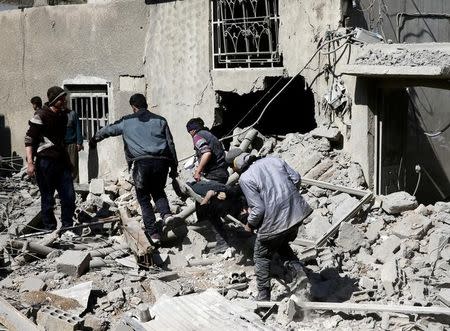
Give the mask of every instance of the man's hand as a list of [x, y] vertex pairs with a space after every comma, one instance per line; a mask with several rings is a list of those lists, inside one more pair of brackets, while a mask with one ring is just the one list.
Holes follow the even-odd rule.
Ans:
[[92, 137], [89, 141], [89, 146], [91, 149], [95, 149], [97, 146], [97, 142], [95, 138], [96, 137]]
[[199, 181], [201, 180], [201, 173], [197, 171], [195, 171], [194, 176], [193, 175], [194, 180], [198, 182]]
[[78, 152], [84, 149], [84, 146], [81, 144], [77, 144], [77, 150]]
[[35, 166], [33, 162], [29, 162], [28, 164], [27, 162], [27, 173], [29, 177], [34, 177], [35, 175]]
[[250, 223], [246, 223], [244, 226], [244, 229], [248, 232], [253, 233], [253, 229], [251, 225], [248, 224]]

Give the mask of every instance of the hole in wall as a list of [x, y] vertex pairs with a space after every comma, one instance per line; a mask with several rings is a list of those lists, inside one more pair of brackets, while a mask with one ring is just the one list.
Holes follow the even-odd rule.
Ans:
[[[279, 95], [269, 106], [261, 119], [255, 128], [265, 135], [284, 135], [288, 133], [295, 132], [306, 133], [313, 129], [317, 126], [315, 119], [314, 102], [314, 96], [311, 89], [305, 85], [304, 77], [298, 75]], [[221, 91], [216, 91], [218, 105], [215, 109], [215, 118], [213, 128], [210, 129], [216, 136], [222, 137], [228, 134], [236, 125], [241, 128], [246, 127], [254, 123], [258, 118], [267, 104], [289, 81], [291, 77], [266, 77], [264, 80], [264, 89], [241, 95], [235, 92]]]

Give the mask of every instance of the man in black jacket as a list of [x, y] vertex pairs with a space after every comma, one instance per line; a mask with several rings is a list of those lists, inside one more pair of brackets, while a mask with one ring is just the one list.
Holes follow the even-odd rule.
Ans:
[[166, 194], [164, 190], [170, 166], [170, 178], [176, 178], [178, 161], [171, 132], [165, 118], [150, 112], [144, 94], [134, 94], [129, 100], [134, 114], [125, 116], [114, 123], [103, 128], [97, 132], [90, 142], [91, 147], [95, 147], [96, 143], [108, 137], [122, 135], [126, 159], [129, 165], [133, 165], [133, 177], [137, 198], [141, 208], [143, 220], [145, 225], [146, 233], [154, 244], [160, 243], [160, 235], [156, 225], [156, 219], [150, 201], [150, 196], [154, 199], [156, 207], [164, 220], [171, 216], [171, 212]]
[[55, 190], [57, 191], [61, 202], [61, 217], [62, 227], [67, 227], [73, 225], [72, 219], [75, 209], [75, 195], [71, 173], [71, 164], [65, 146], [64, 140], [67, 124], [67, 115], [64, 110], [66, 102], [66, 92], [58, 86], [54, 86], [47, 90], [48, 102], [42, 108], [37, 109], [33, 117], [29, 122], [29, 128], [25, 137], [25, 143], [27, 163], [27, 172], [29, 176], [36, 176], [36, 180], [41, 194], [41, 212], [44, 228], [50, 230], [55, 230], [57, 224], [54, 213], [54, 209], [55, 201], [54, 196]]

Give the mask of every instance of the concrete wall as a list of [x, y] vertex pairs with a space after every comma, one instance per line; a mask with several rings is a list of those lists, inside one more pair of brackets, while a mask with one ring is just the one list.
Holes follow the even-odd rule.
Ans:
[[[83, 81], [83, 77], [96, 77], [111, 83], [111, 103], [110, 120], [112, 121], [129, 112], [128, 98], [133, 93], [129, 91], [122, 92], [119, 88], [119, 75], [141, 76], [144, 72], [142, 57], [147, 32], [148, 16], [148, 7], [141, 1], [123, 1], [106, 5], [79, 5], [31, 8], [23, 11], [17, 10], [0, 12], [0, 30], [3, 36], [0, 51], [0, 58], [2, 77], [0, 81], [0, 113], [6, 116], [6, 126], [11, 128], [12, 150], [23, 155], [23, 138], [27, 128], [27, 122], [33, 113], [28, 99], [35, 95], [40, 95], [45, 101], [47, 88], [54, 85], [63, 85], [64, 81], [77, 78]], [[125, 165], [121, 143], [117, 144], [118, 138], [113, 138], [99, 144], [100, 173], [114, 174]]]

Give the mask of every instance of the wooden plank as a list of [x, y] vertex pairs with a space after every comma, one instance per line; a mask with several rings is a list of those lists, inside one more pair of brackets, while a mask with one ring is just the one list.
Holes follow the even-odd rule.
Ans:
[[32, 331], [36, 331], [38, 330], [37, 326], [16, 309], [4, 299], [0, 297], [0, 323], [4, 325], [9, 331], [25, 331], [23, 330]]

